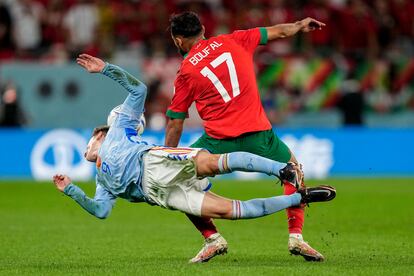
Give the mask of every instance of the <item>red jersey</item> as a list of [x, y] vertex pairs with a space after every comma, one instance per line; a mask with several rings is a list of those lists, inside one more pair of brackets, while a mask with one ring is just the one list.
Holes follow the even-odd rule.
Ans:
[[263, 28], [257, 28], [249, 30], [236, 31], [231, 34], [222, 35], [201, 41], [194, 45], [185, 57], [177, 74], [174, 86], [174, 95], [166, 115], [171, 118], [183, 119], [187, 117], [187, 111], [194, 101], [200, 117], [204, 120], [204, 127], [207, 135], [217, 139], [233, 138], [249, 132], [261, 131], [270, 129], [271, 125], [263, 109], [257, 86], [253, 60], [253, 54], [256, 47], [267, 42], [267, 30]]

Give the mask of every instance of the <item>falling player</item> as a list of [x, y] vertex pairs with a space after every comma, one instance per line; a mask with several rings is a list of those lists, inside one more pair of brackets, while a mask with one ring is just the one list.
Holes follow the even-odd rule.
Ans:
[[[204, 148], [216, 154], [238, 151], [250, 152], [277, 161], [287, 163], [291, 168], [296, 170], [296, 175], [294, 183], [283, 181], [284, 194], [288, 195], [296, 192], [298, 187], [304, 185], [302, 171], [296, 159], [287, 146], [275, 135], [263, 109], [258, 91], [254, 69], [253, 56], [256, 47], [273, 40], [291, 36], [301, 31], [306, 32], [321, 29], [325, 24], [316, 20], [309, 18], [290, 24], [281, 24], [264, 28], [257, 28], [239, 31], [206, 39], [204, 35], [204, 28], [195, 12], [185, 12], [180, 14], [172, 16], [170, 20], [170, 28], [172, 39], [184, 58], [174, 84], [174, 95], [170, 106], [166, 114], [170, 119], [167, 126], [165, 142], [166, 146], [178, 146], [183, 127], [183, 123], [191, 104], [195, 102], [199, 115], [204, 121], [205, 133], [191, 146], [197, 148]], [[302, 231], [304, 220], [304, 205], [287, 209], [289, 234], [288, 249], [292, 254], [301, 255], [307, 260], [316, 261], [321, 261], [325, 258], [303, 240]], [[200, 218], [188, 215], [190, 219], [199, 230], [205, 238], [205, 245], [190, 262], [206, 262], [227, 247], [227, 242], [217, 231], [211, 219], [207, 218]]]
[[117, 117], [110, 127], [106, 126], [95, 129], [86, 149], [85, 158], [89, 161], [96, 163], [96, 192], [94, 198], [90, 198], [65, 175], [54, 175], [53, 180], [58, 189], [76, 201], [80, 206], [93, 215], [100, 218], [106, 218], [110, 213], [117, 197], [133, 202], [145, 202], [169, 209], [181, 211], [191, 215], [227, 219], [245, 219], [261, 217], [289, 207], [311, 202], [330, 201], [336, 196], [335, 188], [324, 186], [309, 188], [301, 188], [296, 194], [243, 201], [226, 199], [204, 190], [210, 185], [206, 177], [236, 171], [249, 171], [260, 172], [279, 177], [283, 179], [291, 180], [292, 174], [284, 164], [249, 153], [239, 152], [224, 154], [212, 154], [205, 150], [192, 148], [168, 148], [151, 145], [141, 139], [136, 130], [143, 112], [147, 90], [145, 85], [119, 67], [104, 62], [100, 59], [82, 53], [76, 62], [92, 73], [101, 73], [116, 81], [124, 87], [129, 93]]

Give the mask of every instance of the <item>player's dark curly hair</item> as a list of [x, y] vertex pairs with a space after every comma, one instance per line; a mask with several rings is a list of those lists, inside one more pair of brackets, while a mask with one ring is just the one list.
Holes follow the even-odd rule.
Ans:
[[94, 128], [93, 132], [92, 137], [96, 135], [101, 132], [103, 132], [105, 136], [106, 136], [106, 135], [109, 130], [109, 126], [105, 125], [101, 126], [99, 126], [95, 128]]
[[187, 11], [179, 14], [173, 14], [170, 18], [170, 30], [173, 36], [181, 35], [185, 38], [192, 37], [196, 36], [200, 34], [202, 30], [202, 25], [198, 16], [195, 12]]

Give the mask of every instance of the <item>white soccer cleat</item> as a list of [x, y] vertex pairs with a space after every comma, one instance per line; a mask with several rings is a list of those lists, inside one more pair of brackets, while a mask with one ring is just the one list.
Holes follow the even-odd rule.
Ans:
[[207, 262], [212, 258], [218, 255], [222, 255], [227, 253], [228, 247], [227, 241], [218, 233], [216, 233], [205, 239], [205, 243], [203, 247], [196, 256], [189, 261], [189, 263], [198, 263]]
[[294, 237], [290, 237], [288, 243], [288, 248], [291, 254], [296, 255], [300, 255], [304, 257], [306, 261], [324, 261], [324, 256], [314, 249], [306, 242], [301, 239], [296, 238]]

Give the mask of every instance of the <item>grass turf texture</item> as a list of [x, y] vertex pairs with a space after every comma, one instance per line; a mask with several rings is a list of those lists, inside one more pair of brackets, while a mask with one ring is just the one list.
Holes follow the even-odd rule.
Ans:
[[[0, 182], [0, 274], [40, 274], [44, 275], [71, 274], [115, 275], [142, 274], [172, 275], [177, 274], [208, 274], [231, 275], [244, 274], [325, 275], [407, 275], [413, 273], [414, 265], [414, 209], [411, 204], [414, 197], [414, 179], [332, 179], [324, 182], [336, 186], [338, 193], [337, 198], [329, 203], [312, 204], [307, 210], [304, 238], [328, 258], [325, 263], [307, 263], [302, 257], [290, 256], [287, 250], [287, 232], [285, 212], [255, 220], [241, 221], [216, 221], [217, 225], [229, 243], [229, 254], [218, 257], [205, 264], [191, 265], [186, 262], [201, 248], [202, 239], [183, 214], [141, 204], [132, 204], [119, 199], [109, 219], [100, 220], [91, 216], [70, 199], [57, 192], [51, 183]], [[229, 197], [244, 199], [269, 196], [281, 193], [281, 188], [270, 181], [237, 182], [233, 181], [215, 181], [214, 191]], [[80, 185], [90, 196], [95, 190], [91, 183]], [[309, 181], [310, 186], [317, 183]]]

